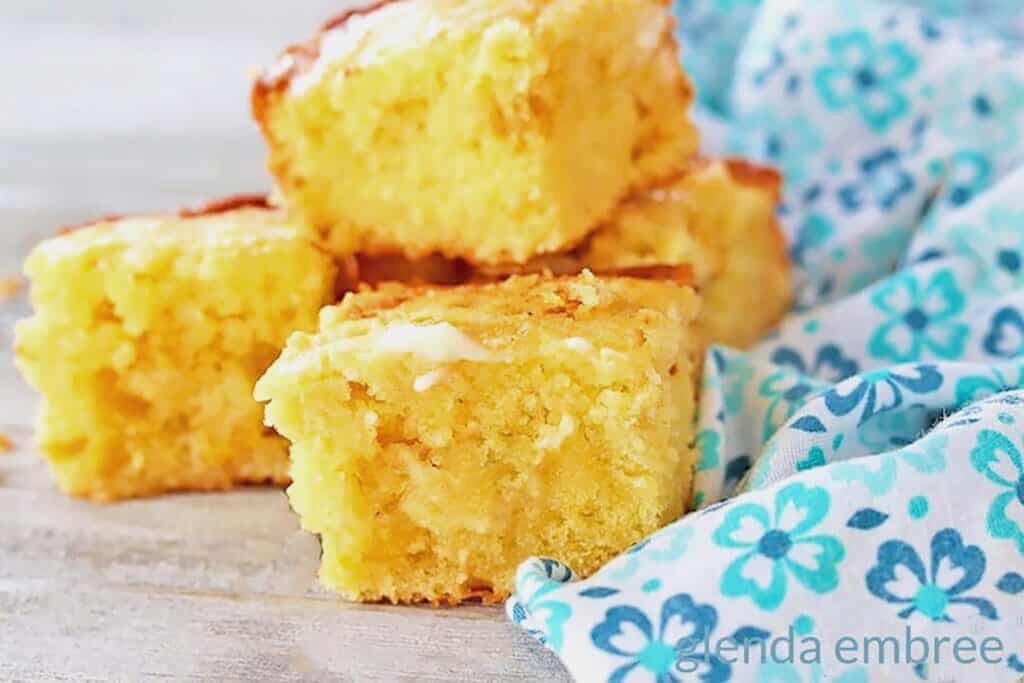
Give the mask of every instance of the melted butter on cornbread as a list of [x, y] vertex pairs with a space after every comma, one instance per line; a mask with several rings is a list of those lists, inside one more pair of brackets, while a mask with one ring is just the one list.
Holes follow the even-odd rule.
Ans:
[[401, 324], [393, 324], [386, 327], [373, 339], [373, 351], [387, 353], [408, 353], [418, 355], [436, 363], [449, 363], [458, 361], [493, 362], [500, 360], [500, 356], [492, 352], [449, 323], [442, 322], [429, 325]]
[[578, 352], [588, 352], [593, 349], [593, 345], [587, 340], [581, 337], [571, 337], [565, 340], [564, 339], [564, 344], [571, 349]]
[[426, 391], [440, 383], [448, 374], [447, 368], [440, 368], [416, 377], [413, 384], [413, 388], [418, 394]]

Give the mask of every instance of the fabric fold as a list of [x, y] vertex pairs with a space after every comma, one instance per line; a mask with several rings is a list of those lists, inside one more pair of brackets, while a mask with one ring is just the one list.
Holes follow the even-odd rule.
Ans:
[[554, 559], [534, 559], [521, 565], [508, 615], [555, 651], [578, 681], [810, 681], [1019, 680], [1024, 670], [1024, 305], [1024, 54], [1013, 36], [1024, 36], [1019, 3], [861, 2], [786, 0], [707, 2], [678, 3], [683, 41], [690, 37], [690, 66], [709, 108], [728, 113], [714, 137], [734, 151], [781, 167], [787, 178], [781, 216], [789, 237], [800, 294], [799, 307], [773, 335], [748, 354], [720, 347], [708, 351], [700, 409], [694, 512], [645, 540], [584, 581]]

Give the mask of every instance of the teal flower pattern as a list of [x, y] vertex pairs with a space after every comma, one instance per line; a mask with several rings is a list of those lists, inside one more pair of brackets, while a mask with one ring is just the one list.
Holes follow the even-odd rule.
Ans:
[[858, 413], [857, 424], [859, 428], [879, 414], [899, 409], [907, 402], [936, 391], [943, 385], [944, 376], [934, 365], [921, 365], [913, 367], [901, 367], [870, 371], [842, 382], [824, 394], [824, 403], [831, 415], [842, 416]]
[[998, 368], [993, 367], [987, 373], [974, 375], [972, 374], [964, 376], [957, 381], [955, 391], [955, 398], [957, 406], [965, 406], [971, 403], [979, 401], [995, 394], [1006, 391], [1024, 382], [1024, 368], [1022, 368], [1017, 381], [1011, 382], [1003, 371]]
[[724, 406], [727, 415], [735, 415], [740, 413], [742, 409], [747, 386], [754, 376], [754, 367], [749, 358], [744, 354], [732, 354], [728, 356], [716, 350], [715, 357], [720, 364], [721, 372], [725, 377], [723, 390]]
[[814, 82], [821, 99], [829, 109], [840, 111], [853, 106], [859, 111], [866, 124], [874, 131], [883, 132], [909, 112], [909, 99], [901, 87], [918, 69], [918, 60], [902, 42], [892, 41], [877, 45], [866, 30], [856, 30], [829, 37], [828, 50], [832, 61], [818, 69], [814, 75]]
[[868, 343], [868, 351], [873, 357], [898, 363], [920, 361], [926, 354], [945, 360], [954, 360], [962, 357], [970, 329], [960, 318], [966, 306], [965, 295], [958, 285], [952, 271], [943, 268], [922, 284], [914, 274], [909, 272], [897, 275], [884, 282], [871, 296], [871, 304], [888, 318], [872, 335]]
[[523, 627], [543, 644], [556, 653], [560, 652], [564, 641], [564, 627], [574, 613], [571, 605], [552, 594], [563, 584], [575, 580], [572, 571], [559, 562], [548, 559], [533, 559], [517, 570], [516, 583], [516, 592], [518, 597], [509, 601], [506, 606], [508, 614], [513, 622]]
[[808, 379], [803, 375], [787, 370], [779, 370], [766, 377], [759, 385], [759, 395], [769, 402], [762, 421], [761, 440], [765, 442], [802, 407], [815, 392], [824, 388], [822, 384]]
[[915, 186], [914, 176], [904, 167], [903, 155], [895, 146], [886, 146], [862, 158], [859, 162], [861, 175], [857, 180], [839, 188], [838, 197], [841, 206], [848, 212], [856, 212], [867, 206], [876, 206], [884, 210], [889, 211], [896, 207], [903, 198], [912, 196]]
[[[587, 578], [570, 582], [562, 564], [530, 559], [509, 606], [511, 617], [557, 652], [575, 680], [799, 683], [961, 679], [965, 670], [947, 662], [877, 668], [800, 661], [732, 663], [695, 639], [751, 635], [754, 629], [780, 637], [797, 622], [827, 638], [903, 637], [906, 626], [927, 640], [983, 632], [1011, 645], [1000, 668], [978, 669], [982, 681], [1024, 674], [1019, 628], [1024, 611], [1024, 271], [1024, 50], [963, 22], [928, 15], [939, 4], [958, 16], [1002, 4], [1001, 23], [1023, 25], [1019, 0], [914, 0], [924, 11], [881, 0], [675, 0], [686, 61], [704, 68], [693, 80], [702, 104], [693, 111], [708, 154], [738, 151], [781, 168], [787, 176], [777, 215], [792, 262], [795, 308], [764, 341], [745, 352], [712, 346], [703, 362], [703, 387], [696, 424], [701, 460], [688, 490], [669, 492], [695, 501], [696, 510], [647, 535]], [[636, 505], [653, 514], [626, 443], [619, 486], [638, 486]], [[581, 428], [598, 438], [605, 402], [621, 389], [611, 385]], [[637, 427], [661, 415], [632, 402]], [[562, 530], [558, 509], [537, 521]], [[602, 493], [579, 491], [599, 506]], [[745, 266], [726, 258], [725, 269]]]
[[953, 156], [949, 164], [948, 177], [948, 187], [946, 193], [948, 201], [954, 207], [964, 206], [980, 193], [991, 185], [993, 178], [992, 164], [984, 154], [972, 149], [966, 149], [958, 152]]
[[905, 619], [916, 613], [936, 622], [953, 622], [952, 608], [968, 607], [989, 620], [998, 620], [997, 610], [987, 598], [963, 595], [979, 585], [987, 568], [985, 553], [976, 545], [965, 546], [959, 531], [949, 528], [938, 532], [931, 540], [931, 562], [927, 567], [914, 547], [901, 540], [887, 541], [879, 547], [876, 564], [867, 574], [866, 581], [869, 592], [886, 602], [906, 606], [899, 613], [899, 617]]
[[839, 346], [833, 343], [826, 343], [815, 350], [813, 361], [805, 359], [798, 349], [781, 345], [772, 352], [770, 358], [773, 363], [791, 368], [798, 373], [819, 379], [822, 388], [828, 388], [830, 384], [840, 382], [857, 374], [859, 367], [857, 361], [845, 356]]
[[934, 421], [935, 415], [926, 406], [919, 404], [905, 406], [903, 410], [884, 411], [875, 415], [858, 426], [856, 433], [859, 444], [864, 447], [867, 454], [881, 453], [906, 446], [912, 443], [922, 434], [926, 432], [930, 423]]
[[[713, 605], [697, 603], [690, 594], [676, 594], [662, 604], [658, 621], [654, 624], [645, 612], [631, 605], [616, 606], [607, 610], [603, 620], [593, 628], [590, 635], [593, 646], [625, 662], [609, 676], [610, 683], [621, 683], [627, 680], [653, 680], [659, 683], [678, 683], [696, 678], [705, 683], [724, 683], [732, 678], [732, 666], [713, 652], [704, 650], [704, 643], [710, 640], [718, 625], [718, 613]], [[744, 625], [729, 637], [736, 643], [762, 641], [770, 635], [767, 631]]]
[[845, 557], [845, 550], [841, 541], [833, 535], [810, 533], [826, 519], [830, 508], [830, 496], [827, 490], [819, 487], [809, 488], [800, 482], [783, 487], [777, 494], [773, 512], [758, 503], [742, 503], [730, 508], [722, 523], [713, 534], [713, 541], [719, 547], [744, 551], [728, 566], [721, 580], [721, 592], [728, 597], [749, 597], [759, 608], [770, 611], [780, 607], [786, 596], [790, 576], [807, 589], [818, 594], [828, 593], [836, 588], [839, 582], [837, 566]]
[[958, 224], [950, 230], [949, 238], [957, 251], [969, 257], [976, 263], [976, 286], [987, 292], [996, 293], [1008, 292], [1024, 285], [1024, 211], [1014, 211], [1004, 207], [995, 207], [986, 214], [984, 225]]
[[987, 521], [989, 531], [994, 538], [1012, 540], [1021, 554], [1024, 555], [1024, 459], [1018, 446], [1002, 433], [991, 430], [984, 430], [979, 433], [977, 444], [970, 454], [973, 467], [988, 480], [1004, 491], [995, 498], [989, 510]]
[[800, 115], [784, 120], [770, 109], [759, 109], [743, 116], [732, 125], [727, 145], [729, 152], [765, 162], [776, 167], [783, 173], [786, 183], [792, 186], [801, 185], [812, 177], [808, 163], [823, 146], [823, 135], [814, 122], [805, 116]]
[[660, 531], [649, 538], [633, 546], [625, 554], [602, 570], [600, 574], [616, 581], [622, 581], [634, 577], [643, 565], [648, 563], [669, 564], [678, 560], [686, 554], [694, 533], [692, 527], [681, 524], [675, 524]]
[[697, 467], [697, 471], [705, 471], [713, 469], [719, 466], [721, 458], [719, 453], [721, 442], [721, 437], [719, 433], [709, 429], [705, 429], [698, 433], [696, 443], [700, 456]]
[[804, 265], [808, 264], [813, 254], [832, 238], [835, 232], [835, 227], [831, 221], [822, 214], [809, 214], [800, 226], [794, 239], [790, 252], [793, 259], [797, 264]]
[[1018, 306], [1006, 306], [996, 311], [991, 320], [987, 331], [982, 341], [982, 346], [988, 354], [1000, 358], [1014, 359], [1024, 354], [1024, 315]]
[[831, 476], [834, 481], [843, 483], [852, 482], [861, 483], [874, 497], [882, 496], [891, 492], [895, 487], [900, 469], [909, 468], [923, 474], [933, 475], [945, 471], [947, 465], [945, 452], [949, 439], [944, 435], [938, 434], [916, 448], [910, 448], [891, 453], [873, 456], [867, 456], [837, 463], [831, 468]]
[[979, 73], [974, 69], [953, 75], [948, 87], [962, 96], [948, 98], [938, 114], [939, 127], [946, 135], [955, 138], [971, 140], [987, 153], [998, 154], [1017, 145], [1020, 139], [1018, 128], [1018, 116], [1024, 109], [1024, 82], [1007, 73], [997, 72], [993, 74]]

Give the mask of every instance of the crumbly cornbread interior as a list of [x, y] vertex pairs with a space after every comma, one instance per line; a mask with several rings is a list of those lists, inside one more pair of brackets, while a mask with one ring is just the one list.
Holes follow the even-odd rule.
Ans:
[[699, 303], [694, 290], [673, 282], [594, 277], [587, 273], [574, 278], [515, 277], [503, 283], [428, 291], [394, 285], [350, 296], [322, 313], [318, 333], [293, 335], [282, 355], [258, 383], [255, 397], [267, 402], [267, 422], [292, 441], [292, 484], [287, 492], [304, 528], [322, 536], [321, 581], [350, 599], [457, 603], [474, 595], [490, 602], [510, 594], [516, 565], [531, 555], [554, 555], [585, 575], [682, 513], [691, 488], [696, 377], [702, 345], [694, 323]]
[[289, 206], [303, 222], [320, 230], [338, 253], [399, 249], [412, 256], [435, 252], [479, 262], [518, 262], [576, 245], [631, 188], [644, 187], [675, 172], [697, 148], [697, 135], [687, 116], [692, 91], [680, 67], [667, 0], [399, 0], [351, 17], [316, 40], [313, 63], [294, 69], [301, 47], [284, 56], [276, 75], [272, 71], [254, 88], [253, 105], [270, 147], [270, 167]]
[[35, 315], [16, 326], [16, 364], [43, 396], [36, 437], [61, 488], [71, 494], [103, 501], [181, 489], [222, 489], [241, 482], [287, 482], [287, 442], [263, 425], [262, 406], [250, 398], [255, 381], [275, 359], [291, 331], [315, 328], [317, 312], [333, 295], [334, 265], [276, 210], [244, 209], [225, 213], [187, 218], [160, 216], [124, 219], [81, 228], [38, 245], [26, 263]]

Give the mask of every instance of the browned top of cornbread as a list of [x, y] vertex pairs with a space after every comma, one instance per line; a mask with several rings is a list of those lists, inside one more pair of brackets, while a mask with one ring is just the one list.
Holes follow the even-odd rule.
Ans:
[[[323, 38], [329, 32], [344, 26], [353, 18], [371, 14], [389, 5], [409, 1], [407, 0], [378, 0], [359, 7], [351, 8], [334, 16], [322, 23], [313, 36], [307, 40], [287, 47], [278, 58], [274, 65], [262, 71], [256, 79], [251, 94], [251, 104], [254, 117], [257, 121], [262, 121], [267, 96], [272, 93], [286, 90], [294, 79], [312, 69], [321, 53]], [[670, 0], [653, 0], [667, 7]]]
[[773, 167], [755, 163], [745, 159], [736, 157], [714, 158], [698, 157], [691, 161], [686, 171], [678, 175], [674, 180], [691, 173], [704, 169], [717, 163], [724, 164], [730, 174], [740, 183], [749, 186], [755, 186], [772, 192], [777, 200], [781, 198], [783, 178], [780, 172]]
[[112, 213], [103, 215], [85, 221], [64, 225], [57, 229], [57, 235], [66, 235], [76, 231], [96, 225], [118, 221], [130, 217], [126, 214], [116, 214]]
[[56, 231], [61, 236], [82, 229], [101, 224], [114, 222], [134, 217], [140, 217], [144, 215], [164, 215], [168, 217], [189, 218], [220, 214], [247, 208], [272, 210], [275, 208], [266, 194], [249, 193], [251, 194], [239, 194], [213, 199], [193, 207], [184, 207], [173, 213], [159, 214], [108, 214], [81, 222], [63, 226]]
[[315, 35], [306, 41], [292, 45], [286, 48], [273, 67], [263, 71], [255, 82], [251, 100], [255, 111], [256, 103], [262, 100], [267, 93], [283, 89], [297, 76], [309, 70], [315, 62], [320, 53], [323, 36], [327, 32], [345, 25], [353, 17], [372, 13], [387, 5], [402, 0], [378, 0], [367, 5], [351, 8], [334, 16], [323, 23]]
[[[512, 325], [515, 317], [554, 314], [573, 316], [577, 310], [595, 310], [615, 305], [621, 300], [641, 304], [655, 303], [664, 304], [659, 294], [665, 291], [654, 289], [656, 281], [688, 289], [688, 284], [675, 278], [645, 277], [647, 269], [635, 269], [640, 276], [622, 275], [597, 277], [588, 271], [572, 276], [559, 276], [548, 274], [533, 274], [513, 277], [498, 283], [476, 283], [440, 289], [428, 286], [413, 286], [391, 282], [382, 284], [375, 289], [364, 288], [361, 292], [348, 295], [332, 312], [334, 319], [359, 320], [372, 317], [390, 318], [392, 309], [415, 309], [443, 307], [448, 310], [465, 309], [480, 315], [498, 314], [493, 318]], [[649, 269], [657, 275], [663, 274], [659, 269]]]
[[187, 207], [179, 210], [178, 217], [187, 218], [224, 213], [244, 208], [275, 209], [270, 201], [268, 195], [252, 193], [253, 194], [238, 194], [212, 200], [194, 207]]

